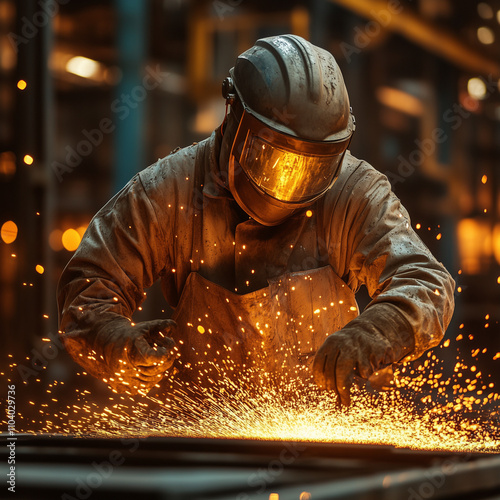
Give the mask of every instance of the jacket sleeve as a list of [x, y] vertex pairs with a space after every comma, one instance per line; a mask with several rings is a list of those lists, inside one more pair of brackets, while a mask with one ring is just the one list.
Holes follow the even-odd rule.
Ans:
[[335, 188], [337, 196], [325, 204], [325, 223], [330, 263], [355, 292], [364, 283], [372, 300], [358, 318], [349, 323], [349, 327], [357, 327], [369, 330], [376, 326], [390, 338], [398, 338], [406, 347], [403, 358], [407, 360], [416, 359], [426, 350], [438, 344], [442, 338], [453, 314], [455, 283], [443, 265], [436, 260], [412, 228], [409, 215], [392, 190], [387, 178], [365, 162], [360, 162], [351, 157]]
[[164, 229], [157, 219], [156, 212], [146, 192], [138, 174], [113, 198], [98, 212], [91, 222], [78, 248], [64, 270], [58, 286], [58, 302], [60, 318], [60, 329], [66, 348], [75, 360], [92, 374], [99, 377], [105, 373], [102, 346], [98, 345], [99, 332], [111, 321], [130, 320], [134, 312], [144, 299], [144, 289], [152, 285], [164, 268], [169, 265], [170, 257], [165, 243], [167, 235], [163, 234]]

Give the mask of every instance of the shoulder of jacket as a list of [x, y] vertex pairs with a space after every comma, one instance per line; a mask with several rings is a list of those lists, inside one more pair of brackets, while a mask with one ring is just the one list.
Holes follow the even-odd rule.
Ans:
[[391, 185], [386, 175], [378, 170], [365, 160], [361, 160], [353, 156], [348, 151], [344, 159], [339, 176], [336, 183], [338, 189], [357, 190], [361, 189], [365, 191], [376, 185], [380, 189], [391, 191]]
[[348, 178], [352, 176], [356, 177], [366, 175], [370, 175], [375, 178], [382, 179], [386, 178], [386, 176], [376, 169], [369, 163], [367, 161], [354, 157], [348, 150], [345, 155], [344, 159], [339, 176], [339, 178]]
[[386, 176], [376, 169], [368, 162], [361, 160], [346, 152], [338, 178], [332, 187], [326, 194], [323, 201], [328, 205], [335, 204], [341, 201], [345, 203], [354, 197], [359, 199], [369, 197], [374, 188], [379, 192], [389, 192], [391, 187]]
[[160, 159], [140, 172], [139, 176], [146, 191], [149, 191], [151, 187], [158, 188], [158, 186], [166, 182], [170, 183], [194, 177], [197, 156], [207, 148], [210, 137], [200, 142], [196, 142], [189, 146], [175, 149], [168, 155]]

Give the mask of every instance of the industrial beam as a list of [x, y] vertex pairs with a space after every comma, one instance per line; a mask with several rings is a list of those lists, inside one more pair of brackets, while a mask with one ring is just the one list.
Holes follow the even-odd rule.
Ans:
[[113, 193], [117, 192], [140, 170], [144, 167], [144, 148], [143, 144], [144, 118], [145, 104], [143, 98], [136, 98], [134, 92], [145, 91], [141, 84], [142, 80], [142, 67], [146, 59], [147, 21], [147, 2], [137, 2], [133, 0], [114, 0], [117, 18], [117, 32], [116, 41], [118, 50], [119, 64], [122, 73], [122, 77], [115, 91], [116, 98], [120, 105], [120, 112], [116, 121], [115, 144], [115, 164]]
[[487, 56], [465, 43], [453, 34], [423, 19], [410, 10], [405, 8], [396, 1], [378, 0], [331, 0], [332, 2], [342, 6], [362, 16], [376, 21], [383, 27], [401, 35], [420, 46], [454, 64], [458, 67], [470, 72], [483, 75], [489, 75], [493, 78], [500, 78], [500, 64], [494, 59]]

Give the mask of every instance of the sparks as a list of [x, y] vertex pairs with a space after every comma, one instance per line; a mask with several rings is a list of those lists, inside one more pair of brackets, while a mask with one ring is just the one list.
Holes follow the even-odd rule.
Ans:
[[[500, 452], [500, 423], [497, 416], [497, 403], [500, 398], [490, 378], [481, 373], [479, 358], [488, 351], [473, 346], [470, 351], [475, 364], [458, 359], [450, 376], [442, 360], [430, 350], [424, 358], [403, 364], [396, 372], [392, 390], [378, 393], [367, 387], [354, 389], [351, 407], [339, 409], [335, 394], [318, 390], [305, 366], [292, 367], [289, 371], [267, 371], [248, 366], [233, 365], [229, 355], [232, 349], [227, 346], [227, 357], [216, 366], [207, 356], [194, 368], [191, 382], [182, 381], [172, 373], [166, 381], [170, 390], [161, 392], [158, 385], [149, 395], [120, 395], [110, 391], [108, 401], [98, 403], [93, 401], [88, 390], [76, 389], [73, 398], [56, 394], [59, 384], [55, 382], [46, 389], [46, 401], [33, 400], [28, 403], [36, 408], [37, 417], [30, 420], [21, 415], [19, 432], [46, 433], [64, 433], [78, 436], [115, 437], [137, 437], [160, 436], [298, 441], [363, 444], [384, 444], [400, 448], [470, 452]], [[53, 411], [53, 403], [66, 401], [67, 406]], [[196, 328], [200, 334], [207, 333], [200, 323]], [[447, 338], [441, 346], [450, 348], [451, 339]], [[488, 359], [500, 359], [500, 351]], [[86, 372], [80, 372], [78, 377], [87, 377]], [[461, 333], [456, 339], [466, 341]]]

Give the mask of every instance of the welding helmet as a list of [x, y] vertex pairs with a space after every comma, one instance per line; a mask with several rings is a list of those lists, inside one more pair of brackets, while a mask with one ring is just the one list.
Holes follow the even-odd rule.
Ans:
[[228, 163], [228, 182], [230, 191], [242, 209], [259, 223], [269, 226], [279, 224], [297, 210], [308, 206], [325, 194], [337, 178], [345, 152], [349, 145], [355, 126], [347, 92], [341, 72], [333, 56], [328, 52], [295, 35], [282, 35], [258, 40], [253, 47], [240, 55], [223, 84], [222, 92], [239, 122], [232, 145]]

